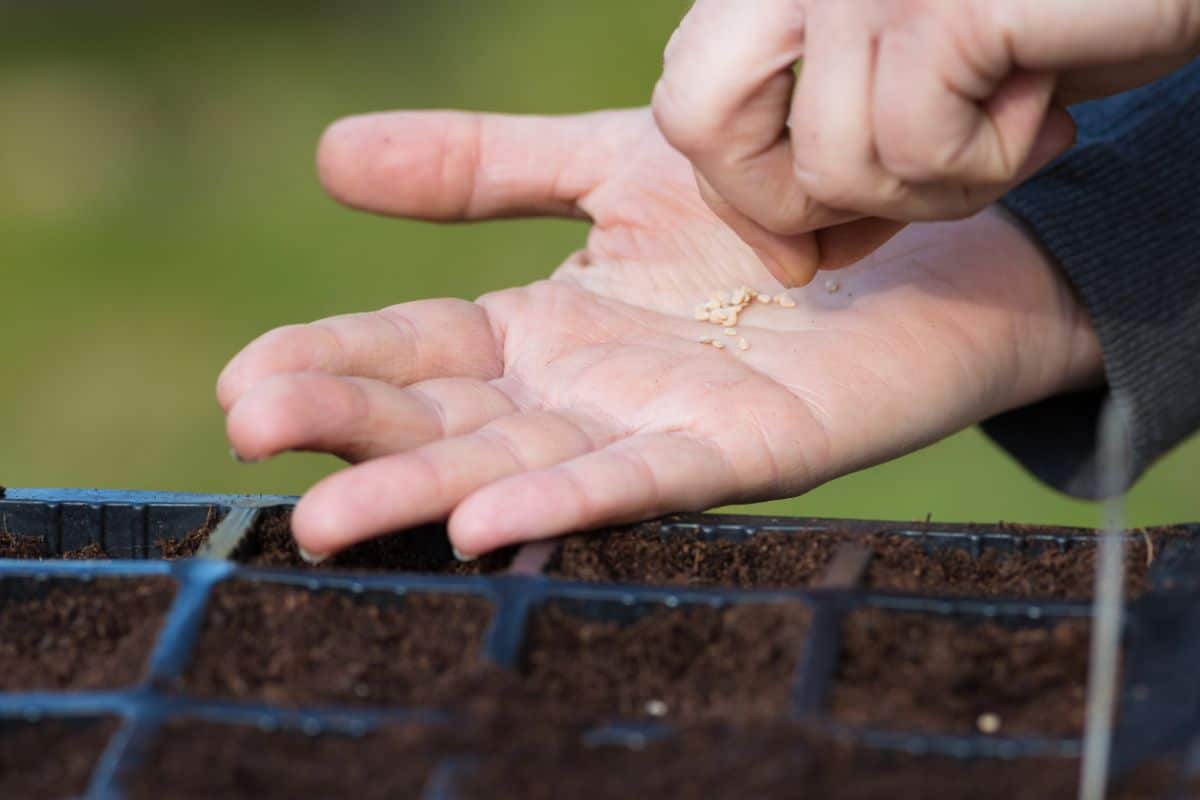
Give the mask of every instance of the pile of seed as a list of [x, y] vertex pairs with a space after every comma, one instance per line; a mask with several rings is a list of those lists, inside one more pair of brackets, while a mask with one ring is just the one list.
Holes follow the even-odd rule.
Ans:
[[[708, 301], [695, 307], [694, 318], [698, 321], [706, 321], [712, 324], [722, 326], [726, 336], [737, 337], [736, 343], [739, 350], [749, 350], [749, 344], [744, 337], [739, 336], [736, 328], [741, 314], [752, 304], [770, 305], [774, 303], [785, 308], [794, 308], [797, 304], [784, 292], [773, 297], [746, 286], [741, 286], [727, 294], [723, 292], [714, 292]], [[717, 338], [706, 335], [698, 340], [703, 344], [710, 344], [717, 349], [725, 349], [725, 343]]]

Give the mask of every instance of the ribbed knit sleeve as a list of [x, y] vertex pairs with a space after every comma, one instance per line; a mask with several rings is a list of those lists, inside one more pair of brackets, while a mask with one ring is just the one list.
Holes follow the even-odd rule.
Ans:
[[1020, 220], [1063, 269], [1089, 311], [1103, 351], [1108, 386], [1095, 392], [1061, 396], [990, 419], [983, 430], [1041, 479], [1070, 494], [1090, 498], [1099, 496], [1094, 435], [1101, 406], [1110, 392], [1124, 402], [1131, 415], [1135, 479], [1168, 450], [1200, 428], [1200, 60], [1154, 84], [1101, 101], [1084, 104], [1070, 110], [1080, 129], [1076, 145], [1066, 154], [1003, 199], [1002, 204]]

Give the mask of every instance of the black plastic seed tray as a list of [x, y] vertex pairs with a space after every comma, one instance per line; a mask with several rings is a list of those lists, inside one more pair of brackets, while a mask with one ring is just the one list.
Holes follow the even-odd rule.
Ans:
[[[526, 674], [531, 653], [530, 629], [540, 613], [556, 608], [580, 619], [613, 622], [617, 631], [662, 610], [731, 609], [754, 604], [795, 604], [807, 610], [807, 629], [795, 650], [778, 716], [875, 748], [962, 758], [1075, 757], [1081, 750], [1078, 736], [897, 729], [839, 722], [830, 707], [848, 619], [864, 610], [973, 624], [990, 623], [1018, 630], [1044, 629], [1065, 620], [1087, 621], [1091, 611], [1089, 601], [928, 595], [847, 588], [738, 589], [578, 582], [537, 574], [553, 555], [553, 545], [528, 546], [504, 575], [466, 576], [252, 568], [225, 560], [201, 557], [169, 562], [158, 559], [157, 539], [178, 539], [237, 510], [241, 533], [249, 529], [259, 510], [290, 507], [294, 498], [57, 490], [9, 490], [0, 500], [0, 530], [45, 538], [51, 555], [97, 543], [114, 561], [0, 560], [0, 588], [13, 579], [89, 581], [105, 578], [171, 577], [178, 587], [139, 683], [111, 690], [0, 692], [0, 724], [47, 719], [120, 720], [89, 776], [87, 797], [120, 798], [166, 727], [182, 720], [206, 720], [265, 731], [294, 730], [315, 737], [337, 734], [363, 736], [387, 726], [412, 723], [450, 730], [471, 726], [470, 712], [435, 704], [325, 703], [280, 704], [263, 698], [237, 699], [192, 693], [181, 679], [193, 663], [215, 588], [237, 582], [343, 595], [381, 604], [415, 595], [474, 596], [486, 600], [493, 611], [481, 643], [484, 660], [501, 669]], [[1171, 758], [1189, 775], [1200, 774], [1200, 745], [1188, 751], [1185, 743], [1200, 740], [1200, 705], [1193, 665], [1200, 663], [1199, 526], [1177, 526], [1158, 553], [1147, 577], [1147, 592], [1128, 606], [1123, 644], [1121, 709], [1114, 749], [1114, 774], [1124, 774], [1151, 759]], [[659, 531], [741, 541], [767, 531], [799, 536], [823, 532], [878, 533], [914, 538], [927, 548], [959, 548], [976, 557], [989, 550], [1036, 552], [1094, 546], [1088, 532], [1062, 529], [1025, 530], [904, 523], [687, 515], [664, 518]], [[674, 734], [681, 721], [663, 710], [655, 713], [605, 715], [582, 736], [586, 744], [639, 746]], [[423, 798], [454, 798], [459, 777], [468, 773], [485, 753], [447, 752], [427, 780]]]

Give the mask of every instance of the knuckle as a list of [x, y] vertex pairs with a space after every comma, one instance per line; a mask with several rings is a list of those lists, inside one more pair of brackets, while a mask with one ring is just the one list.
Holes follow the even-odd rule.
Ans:
[[813, 190], [813, 199], [822, 205], [832, 209], [851, 211], [857, 211], [869, 204], [862, 188], [856, 185], [854, 180], [845, 176], [831, 176], [822, 181], [819, 187]]
[[902, 209], [909, 199], [910, 193], [907, 183], [901, 177], [886, 173], [872, 176], [869, 183], [864, 184], [872, 187], [872, 195], [869, 202], [862, 203], [862, 210], [872, 211], [876, 213], [893, 212]]
[[814, 217], [822, 207], [842, 209], [854, 208], [861, 202], [864, 184], [856, 178], [855, 171], [844, 169], [813, 169], [798, 165], [795, 174], [798, 185], [803, 191], [803, 198], [799, 200], [795, 216]]
[[971, 139], [951, 140], [947, 139], [922, 147], [916, 146], [923, 138], [914, 136], [894, 137], [886, 145], [882, 141], [879, 150], [881, 164], [886, 171], [900, 180], [921, 183], [952, 179], [970, 180], [991, 183], [1007, 182], [1015, 176], [1016, 168], [997, 154], [991, 158], [982, 154]]

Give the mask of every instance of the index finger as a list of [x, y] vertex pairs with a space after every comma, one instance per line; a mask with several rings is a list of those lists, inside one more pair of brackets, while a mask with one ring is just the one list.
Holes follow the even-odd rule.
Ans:
[[328, 127], [318, 148], [317, 165], [322, 184], [335, 199], [352, 207], [382, 214], [445, 222], [519, 216], [585, 216], [578, 203], [603, 180], [645, 130], [638, 110], [621, 110], [569, 116], [524, 116], [451, 111], [411, 111], [368, 114], [343, 119]]

